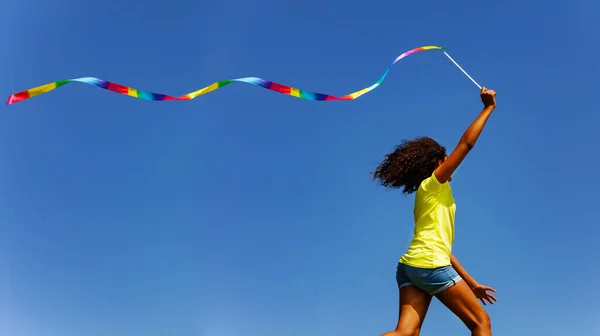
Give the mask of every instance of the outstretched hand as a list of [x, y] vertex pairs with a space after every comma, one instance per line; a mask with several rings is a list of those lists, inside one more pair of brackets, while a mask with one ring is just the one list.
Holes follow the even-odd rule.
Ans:
[[483, 285], [476, 285], [471, 288], [471, 289], [477, 298], [485, 305], [486, 305], [486, 301], [492, 304], [497, 301], [497, 300], [494, 295], [488, 292], [488, 291], [495, 292], [497, 291], [491, 287]]

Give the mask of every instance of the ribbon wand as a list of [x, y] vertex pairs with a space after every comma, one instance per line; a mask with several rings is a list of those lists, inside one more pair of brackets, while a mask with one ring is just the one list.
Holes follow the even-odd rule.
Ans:
[[481, 86], [465, 71], [450, 55], [449, 56], [445, 50], [444, 53], [460, 70], [476, 85], [480, 90], [481, 88]]

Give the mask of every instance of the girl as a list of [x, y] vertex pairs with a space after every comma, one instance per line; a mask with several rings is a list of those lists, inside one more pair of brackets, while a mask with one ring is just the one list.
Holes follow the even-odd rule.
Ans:
[[395, 330], [386, 333], [381, 336], [418, 336], [432, 298], [435, 295], [440, 301], [462, 320], [474, 336], [491, 336], [491, 325], [489, 316], [477, 300], [478, 298], [485, 305], [487, 300], [492, 305], [497, 299], [487, 291], [496, 292], [493, 288], [479, 284], [465, 270], [451, 252], [454, 238], [454, 224], [455, 204], [450, 183], [453, 173], [474, 146], [488, 119], [496, 107], [495, 91], [482, 88], [480, 94], [484, 107], [480, 114], [465, 132], [453, 152], [447, 157], [446, 149], [431, 138], [422, 137], [409, 141], [404, 141], [393, 152], [389, 153], [373, 173], [373, 177], [385, 187], [398, 188], [403, 187], [403, 193], [408, 194], [416, 192], [414, 206], [414, 236], [406, 252], [399, 260], [396, 276], [400, 294], [400, 305], [398, 322]]

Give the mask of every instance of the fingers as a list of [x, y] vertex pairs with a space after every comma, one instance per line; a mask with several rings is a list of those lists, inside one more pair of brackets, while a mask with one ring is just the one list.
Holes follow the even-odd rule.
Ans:
[[488, 297], [487, 296], [479, 299], [482, 303], [483, 305], [487, 305], [486, 300], [491, 304], [494, 304], [495, 300], [493, 301]]
[[[483, 286], [483, 287], [485, 290], [485, 296], [483, 296], [487, 299], [490, 304], [492, 304], [497, 301], [496, 297], [492, 294], [487, 291], [493, 292], [497, 292], [496, 291], [494, 288], [487, 286]], [[493, 303], [492, 301], [493, 299]]]
[[497, 302], [497, 298], [492, 294], [487, 291], [493, 292], [497, 292], [494, 288], [487, 286], [480, 286], [478, 289], [478, 293], [476, 293], [476, 295], [483, 305], [487, 305], [487, 303], [492, 304], [496, 303]]
[[[493, 303], [497, 301], [497, 300], [492, 294], [488, 294], [484, 297], [490, 304], [495, 304]], [[485, 306], [485, 301], [484, 304]]]
[[495, 96], [496, 94], [495, 90], [491, 90], [486, 88], [487, 87], [482, 87], [481, 90], [480, 94], [483, 95], [488, 95]]

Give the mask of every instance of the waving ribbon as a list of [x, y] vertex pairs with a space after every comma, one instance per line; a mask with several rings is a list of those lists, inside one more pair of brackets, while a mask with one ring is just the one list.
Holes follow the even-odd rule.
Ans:
[[6, 103], [9, 105], [52, 91], [68, 83], [77, 82], [92, 85], [121, 94], [144, 100], [161, 101], [191, 100], [197, 97], [208, 93], [235, 82], [242, 82], [262, 87], [266, 89], [306, 100], [323, 101], [346, 100], [354, 100], [378, 87], [385, 78], [393, 65], [403, 58], [415, 53], [428, 50], [442, 50], [450, 60], [478, 86], [479, 86], [445, 51], [445, 48], [440, 46], [423, 46], [406, 52], [397, 57], [388, 67], [378, 81], [370, 86], [355, 92], [339, 97], [327, 94], [304, 91], [292, 87], [256, 77], [246, 77], [226, 80], [215, 82], [208, 86], [199, 90], [177, 97], [164, 94], [143, 91], [97, 78], [93, 77], [85, 77], [63, 80], [46, 84], [24, 91], [11, 95]]

